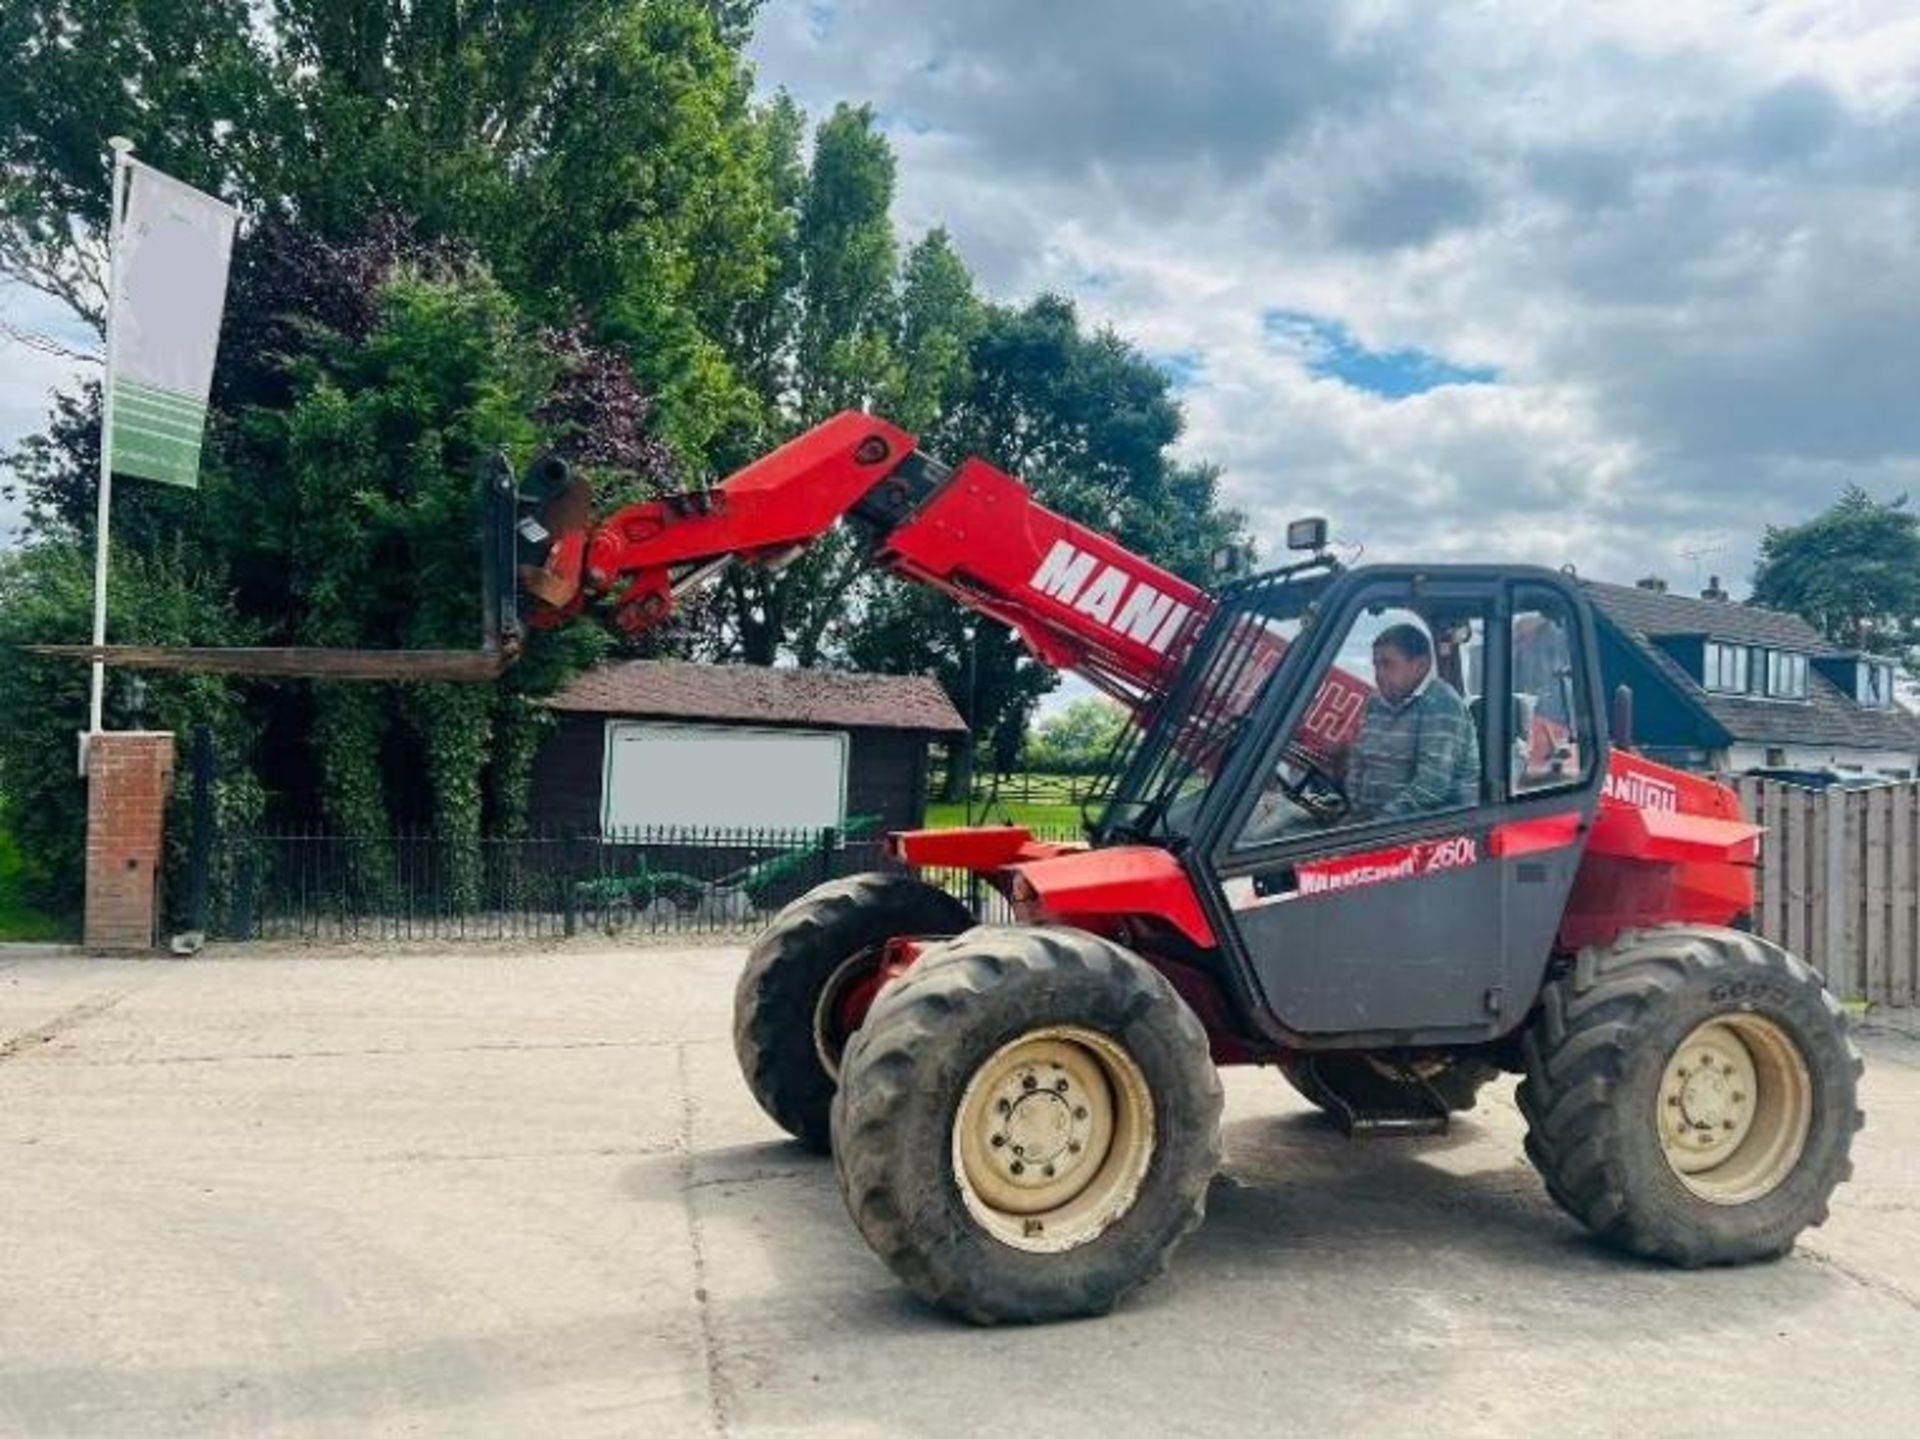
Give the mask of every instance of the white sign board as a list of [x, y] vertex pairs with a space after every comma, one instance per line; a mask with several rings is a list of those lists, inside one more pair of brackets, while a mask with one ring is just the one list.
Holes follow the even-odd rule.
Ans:
[[602, 817], [605, 832], [650, 827], [820, 829], [844, 823], [849, 741], [845, 733], [684, 725], [636, 721], [607, 722]]

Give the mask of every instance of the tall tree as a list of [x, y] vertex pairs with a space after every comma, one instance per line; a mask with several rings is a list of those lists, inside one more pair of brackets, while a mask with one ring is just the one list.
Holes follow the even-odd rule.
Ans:
[[944, 228], [933, 229], [910, 250], [903, 269], [900, 300], [899, 365], [889, 406], [891, 417], [916, 435], [937, 429], [945, 415], [965, 399], [972, 380], [971, 350], [986, 324], [986, 312], [976, 293], [972, 278]]
[[[779, 274], [795, 287], [788, 311], [763, 298], [760, 313], [793, 318], [791, 365], [769, 361], [767, 407], [779, 439], [839, 411], [882, 402], [899, 391], [897, 256], [890, 212], [895, 161], [868, 108], [841, 105], [816, 130], [812, 160], [797, 202], [792, 260]], [[722, 581], [720, 655], [766, 665], [786, 656], [809, 667], [841, 651], [840, 639], [870, 578], [853, 536], [838, 531], [823, 538], [779, 575], [738, 567]], [[772, 189], [779, 195], [791, 185], [792, 169], [783, 163], [796, 112], [777, 100], [769, 122]], [[777, 345], [786, 333], [775, 325], [767, 337]]]
[[533, 6], [506, 0], [282, 0], [265, 10], [241, 0], [63, 0], [0, 8], [0, 273], [60, 298], [97, 329], [103, 316], [102, 235], [108, 202], [107, 137], [126, 133], [146, 160], [237, 202], [252, 220], [289, 219], [331, 243], [359, 240], [372, 216], [408, 215], [424, 241], [455, 237], [487, 261], [515, 299], [552, 323], [586, 314], [599, 336], [621, 342], [661, 407], [659, 426], [697, 468], [714, 438], [746, 420], [751, 394], [718, 339], [767, 284], [780, 223], [758, 155], [767, 138], [751, 107], [751, 76], [739, 53], [753, 0], [560, 0]]
[[1905, 656], [1911, 664], [1920, 657], [1920, 519], [1903, 496], [1880, 502], [1857, 485], [1849, 484], [1835, 503], [1810, 521], [1794, 526], [1769, 526], [1763, 537], [1752, 589], [1755, 602], [1799, 613], [1836, 644], [1869, 652]]
[[32, 287], [62, 302], [97, 332], [105, 314], [105, 226], [110, 202], [107, 138], [117, 134], [136, 138], [143, 158], [204, 189], [258, 197], [257, 179], [274, 142], [292, 124], [292, 110], [278, 81], [283, 74], [250, 21], [254, 7], [245, 0], [51, 0], [47, 3], [0, 6], [0, 276]]
[[803, 301], [798, 355], [800, 420], [808, 425], [844, 409], [861, 407], [886, 390], [894, 363], [896, 244], [890, 216], [896, 167], [889, 145], [874, 128], [871, 107], [840, 104], [816, 132], [813, 161], [800, 217]]

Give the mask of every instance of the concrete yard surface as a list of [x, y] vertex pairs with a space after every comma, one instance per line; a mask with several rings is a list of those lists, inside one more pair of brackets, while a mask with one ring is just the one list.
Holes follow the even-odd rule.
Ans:
[[1268, 1070], [1228, 1071], [1227, 1170], [1170, 1275], [1105, 1320], [1023, 1329], [974, 1330], [917, 1304], [868, 1252], [845, 1214], [830, 1164], [785, 1141], [744, 1091], [729, 1038], [738, 951], [581, 948], [542, 953], [255, 955], [145, 962], [0, 957], [0, 1434], [972, 1434], [1453, 1433], [1514, 1435], [1909, 1434], [1920, 1431], [1920, 1040], [1871, 1033], [1856, 1177], [1787, 1261], [1739, 1270], [1682, 1273], [1602, 1251], [1551, 1205], [1524, 1159], [1509, 1080], [1443, 1138], [1347, 1142]]

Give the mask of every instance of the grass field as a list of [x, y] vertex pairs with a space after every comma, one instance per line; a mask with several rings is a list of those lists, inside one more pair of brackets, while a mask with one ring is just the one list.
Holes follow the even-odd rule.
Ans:
[[[1082, 821], [1079, 806], [1066, 803], [1019, 802], [999, 801], [984, 813], [977, 803], [972, 821], [976, 824], [994, 824], [1011, 823], [1054, 834], [1061, 831], [1079, 831]], [[966, 807], [958, 803], [933, 802], [928, 804], [926, 822], [929, 828], [951, 828], [967, 824]]]

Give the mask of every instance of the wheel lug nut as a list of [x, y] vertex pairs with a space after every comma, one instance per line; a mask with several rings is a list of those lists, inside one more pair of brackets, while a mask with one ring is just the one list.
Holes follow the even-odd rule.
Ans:
[[1011, 1173], [1017, 1176], [1024, 1173], [1025, 1166], [1021, 1161], [1016, 1160], [1010, 1165]]
[[1012, 1145], [1012, 1151], [1015, 1156], [1024, 1156], [1024, 1146], [1019, 1144]]
[[1070, 1153], [1077, 1154], [1081, 1152], [1082, 1146], [1080, 1142], [1076, 1140], [1069, 1142], [1068, 1149]]
[[1006, 1143], [1006, 1137], [1001, 1134], [994, 1134], [991, 1138], [990, 1144], [995, 1148], [1002, 1148]]
[[1068, 1081], [1063, 1077], [1055, 1081], [1054, 1087], [1056, 1091], [1063, 1094], [1067, 1092], [1069, 1087]]
[[1745, 1094], [1736, 1090], [1731, 1096], [1732, 1102], [1737, 1103], [1743, 1103], [1745, 1100]]
[[1669, 1095], [1666, 1100], [1668, 1107], [1678, 1108], [1680, 1104], [1680, 1099], [1678, 1095]]
[[996, 1106], [997, 1112], [1003, 1115], [1009, 1114], [1011, 1109], [1011, 1103], [1007, 1100], [1003, 1098], [998, 1101]]
[[1722, 1121], [1722, 1126], [1723, 1130], [1732, 1131], [1735, 1127], [1735, 1123], [1731, 1119]]
[[1055, 1177], [1055, 1166], [1051, 1164], [1043, 1166], [1043, 1176], [1049, 1178]]
[[1073, 1113], [1074, 1119], [1084, 1121], [1088, 1116], [1088, 1111], [1085, 1106], [1075, 1106]]
[[1024, 1090], [1030, 1091], [1036, 1088], [1037, 1082], [1034, 1076], [1030, 1074], [1022, 1075], [1022, 1086]]

